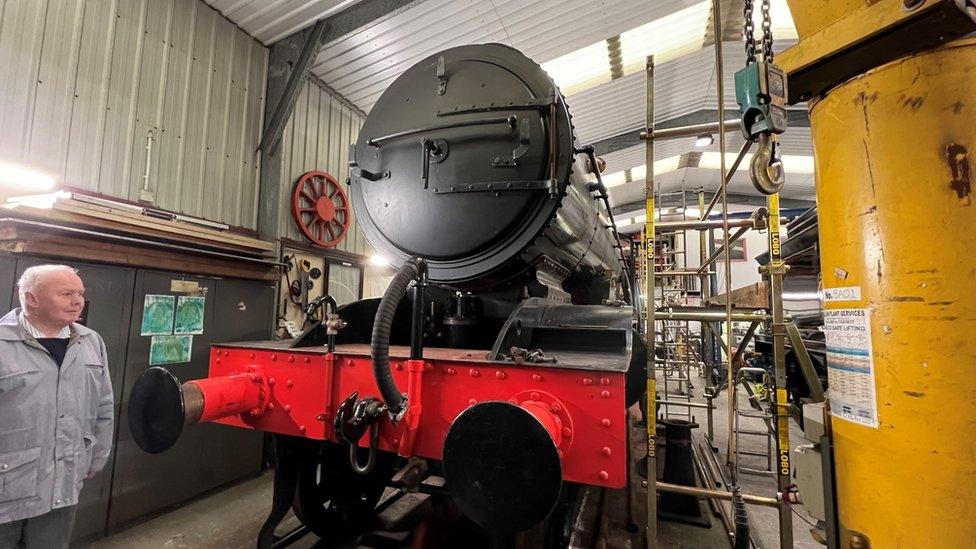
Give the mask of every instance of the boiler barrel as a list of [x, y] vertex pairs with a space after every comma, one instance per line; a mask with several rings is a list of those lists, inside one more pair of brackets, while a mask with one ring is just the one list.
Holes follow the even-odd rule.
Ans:
[[467, 290], [495, 288], [537, 268], [559, 283], [579, 271], [595, 274], [620, 273], [613, 237], [603, 205], [589, 189], [592, 177], [586, 174], [585, 156], [577, 154], [572, 120], [563, 96], [542, 68], [516, 50], [498, 43], [457, 47], [437, 53], [415, 64], [392, 83], [372, 108], [352, 152], [350, 178], [353, 206], [359, 223], [370, 243], [396, 265], [415, 255], [428, 260], [430, 280]]

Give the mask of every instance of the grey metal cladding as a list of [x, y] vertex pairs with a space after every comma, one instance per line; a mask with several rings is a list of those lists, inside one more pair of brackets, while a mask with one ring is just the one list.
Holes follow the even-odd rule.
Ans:
[[0, 128], [0, 158], [49, 172], [62, 184], [129, 200], [138, 200], [145, 172], [147, 138], [153, 138], [148, 184], [157, 206], [253, 229], [256, 225], [257, 159], [255, 152], [261, 129], [267, 65], [267, 49], [200, 0], [0, 0]]

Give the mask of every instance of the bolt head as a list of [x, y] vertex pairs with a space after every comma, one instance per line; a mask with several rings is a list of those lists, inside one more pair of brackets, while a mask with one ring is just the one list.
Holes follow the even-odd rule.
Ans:
[[510, 398], [508, 402], [512, 404], [517, 405], [519, 404], [519, 401], [517, 399], [513, 398]]
[[355, 364], [354, 360], [350, 359], [348, 361], [347, 359], [347, 364], [349, 367], [353, 367]]
[[610, 427], [611, 425], [611, 420], [606, 418], [604, 418], [603, 420], [602, 418], [601, 425], [604, 427]]
[[853, 549], [865, 549], [870, 546], [866, 537], [859, 533], [855, 533], [851, 535], [850, 546]]
[[310, 363], [310, 357], [305, 357], [304, 360], [305, 363]]
[[609, 476], [609, 474], [605, 471], [600, 471], [599, 474], [600, 479], [604, 481], [608, 480]]
[[468, 402], [469, 406], [471, 406], [475, 405], [477, 402], [477, 400], [473, 398], [471, 400], [470, 398]]
[[253, 359], [254, 357], [255, 359], [255, 353], [251, 352], [250, 354], [249, 352], [249, 358]]
[[534, 392], [530, 393], [530, 399], [533, 400], [537, 400], [541, 397], [540, 396], [538, 392]]
[[290, 412], [292, 408], [291, 407], [291, 406], [286, 404], [283, 408], [285, 412]]
[[605, 385], [610, 385], [611, 382], [610, 378], [604, 377], [600, 379], [601, 386], [602, 385], [607, 386]]
[[398, 362], [395, 366], [397, 371], [402, 371], [403, 369], [403, 365], [399, 363]]
[[550, 407], [550, 411], [554, 413], [560, 413], [562, 410], [561, 406], [557, 403], [553, 403]]
[[610, 456], [612, 453], [611, 449], [608, 447], [603, 447], [601, 451], [605, 456]]
[[532, 380], [537, 382], [542, 381], [542, 376], [539, 374], [533, 374], [532, 376]]
[[305, 425], [300, 425], [299, 428], [300, 433], [304, 434], [306, 431], [307, 430]]
[[268, 384], [271, 385], [275, 385], [276, 383], [276, 379], [273, 377], [272, 377], [268, 379]]
[[499, 370], [495, 372], [496, 378], [501, 379], [501, 380], [506, 379], [507, 375], [504, 371]]
[[294, 384], [293, 380], [290, 379], [286, 381], [286, 385], [289, 387], [292, 387]]
[[273, 403], [268, 402], [265, 407], [266, 409], [266, 410], [270, 411], [274, 409], [274, 407]]
[[582, 381], [584, 386], [585, 385], [588, 386], [593, 384], [593, 379], [588, 377], [584, 377]]
[[450, 375], [456, 375], [456, 373], [457, 373], [455, 368], [448, 368], [447, 370], [447, 374]]
[[476, 369], [473, 368], [469, 370], [469, 375], [472, 377], [476, 378], [480, 376], [480, 372]]
[[272, 354], [270, 357], [270, 360], [273, 361], [277, 361], [277, 356], [276, 354]]
[[289, 355], [289, 362], [292, 363], [293, 363], [295, 359], [293, 355]]
[[601, 396], [604, 398], [610, 398], [611, 394], [610, 391], [606, 390], [604, 390], [601, 392]]
[[568, 438], [572, 436], [572, 430], [568, 427], [564, 427], [562, 430], [562, 436]]
[[215, 361], [216, 363], [220, 363], [221, 362], [221, 358], [216, 358]]

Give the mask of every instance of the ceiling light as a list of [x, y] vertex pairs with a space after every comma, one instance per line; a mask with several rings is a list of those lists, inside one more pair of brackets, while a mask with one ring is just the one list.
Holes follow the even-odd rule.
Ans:
[[42, 209], [52, 209], [59, 199], [69, 199], [73, 195], [69, 192], [61, 190], [49, 193], [16, 196], [8, 197], [5, 202], [4, 206], [11, 209], [21, 206]]
[[667, 61], [698, 50], [702, 47], [709, 18], [711, 2], [703, 1], [620, 34], [622, 60], [625, 75], [644, 70], [647, 55], [654, 55], [655, 63], [659, 65]]
[[377, 254], [373, 254], [369, 259], [369, 263], [374, 266], [381, 267], [385, 267], [390, 265], [390, 262], [385, 258]]
[[15, 187], [39, 191], [49, 191], [55, 187], [55, 180], [48, 175], [38, 171], [11, 163], [4, 162], [0, 162], [0, 185], [7, 185]]
[[822, 300], [822, 296], [820, 292], [782, 292], [782, 299], [785, 301], [817, 301]]
[[564, 95], [568, 95], [576, 91], [610, 81], [611, 77], [609, 60], [605, 43], [601, 41], [545, 63], [542, 66], [559, 87]]
[[[782, 155], [781, 160], [785, 170], [788, 174], [801, 175], [810, 175], [814, 174], [815, 168], [813, 156], [808, 155]], [[720, 164], [721, 156], [719, 152], [702, 152], [697, 168], [712, 169], [716, 170], [720, 168]], [[749, 165], [753, 156], [752, 153], [747, 153], [738, 167], [738, 171], [745, 171], [749, 169]], [[725, 153], [726, 169], [730, 168], [737, 157], [737, 153]]]
[[[654, 162], [654, 172], [655, 176], [659, 176], [679, 170], [681, 155], [675, 155]], [[620, 171], [603, 176], [603, 180], [607, 188], [618, 186], [627, 182], [624, 176], [624, 172]], [[630, 169], [632, 182], [643, 182], [646, 177], [646, 165], [639, 165]]]
[[[653, 54], [658, 64], [698, 50], [702, 47], [710, 11], [710, 2], [706, 0], [692, 5], [669, 15], [654, 20], [620, 34], [621, 60], [624, 75], [635, 73], [643, 70], [647, 56]], [[595, 43], [544, 63], [542, 67], [554, 80], [565, 96], [609, 82], [612, 78], [606, 39]]]
[[702, 148], [710, 146], [714, 143], [714, 138], [712, 134], [704, 134], [697, 136], [694, 147], [696, 148]]

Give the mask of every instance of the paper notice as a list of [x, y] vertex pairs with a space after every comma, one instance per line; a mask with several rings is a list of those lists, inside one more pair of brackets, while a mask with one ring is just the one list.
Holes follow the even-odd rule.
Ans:
[[828, 376], [831, 412], [833, 416], [878, 429], [878, 423], [870, 323], [870, 311], [866, 309], [836, 309], [825, 311], [823, 331], [826, 337]]

